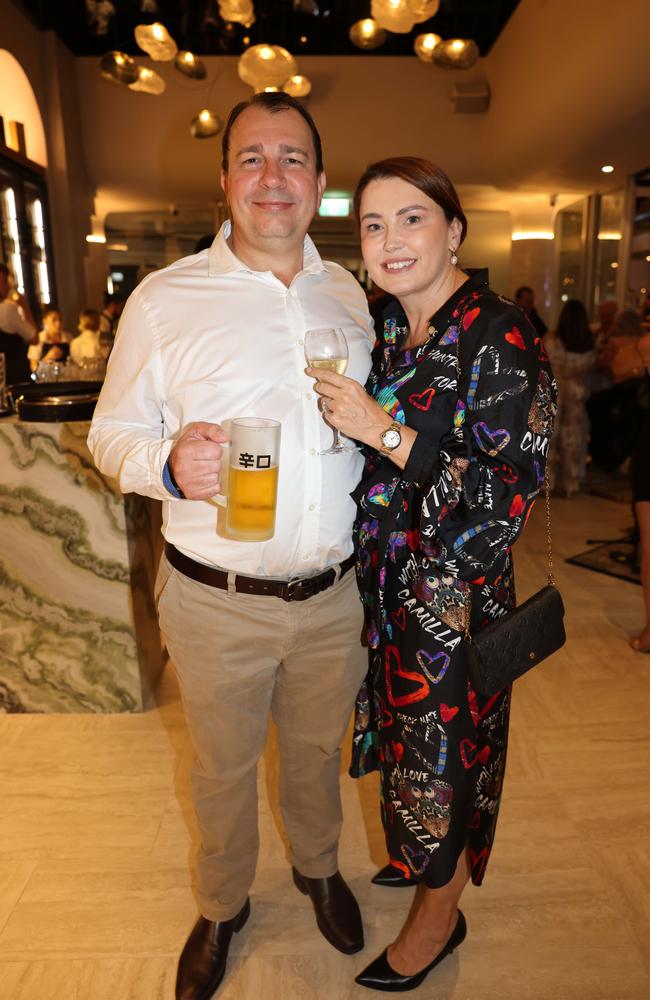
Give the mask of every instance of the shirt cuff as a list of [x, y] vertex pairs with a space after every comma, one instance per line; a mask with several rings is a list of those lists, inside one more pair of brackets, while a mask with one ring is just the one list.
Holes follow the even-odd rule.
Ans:
[[440, 439], [429, 438], [418, 432], [414, 441], [408, 458], [403, 471], [403, 480], [420, 484], [426, 483], [431, 478], [440, 459]]
[[185, 499], [185, 495], [179, 488], [175, 482], [169, 466], [169, 460], [167, 460], [162, 471], [162, 480], [163, 484], [169, 493], [176, 499]]

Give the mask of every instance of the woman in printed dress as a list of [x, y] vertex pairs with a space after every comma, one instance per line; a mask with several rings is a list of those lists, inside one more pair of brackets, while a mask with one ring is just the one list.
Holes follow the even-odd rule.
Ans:
[[381, 810], [391, 865], [375, 879], [386, 884], [419, 884], [411, 911], [395, 942], [356, 979], [361, 985], [390, 992], [412, 989], [463, 940], [467, 925], [457, 903], [467, 882], [482, 883], [492, 846], [505, 767], [510, 689], [486, 700], [470, 684], [461, 646], [467, 608], [473, 632], [515, 605], [511, 548], [523, 529], [543, 480], [557, 392], [542, 342], [517, 306], [489, 290], [487, 272], [460, 269], [457, 254], [466, 232], [466, 220], [452, 184], [441, 170], [425, 160], [407, 157], [385, 160], [369, 167], [358, 185], [355, 202], [365, 263], [373, 281], [395, 296], [375, 348], [373, 369], [366, 387], [330, 372], [309, 370], [327, 404], [329, 422], [362, 443], [366, 459], [364, 478], [354, 495], [359, 509], [355, 530], [358, 581], [365, 610], [370, 657], [368, 678], [358, 698], [352, 774], [358, 776], [379, 768], [382, 788]]

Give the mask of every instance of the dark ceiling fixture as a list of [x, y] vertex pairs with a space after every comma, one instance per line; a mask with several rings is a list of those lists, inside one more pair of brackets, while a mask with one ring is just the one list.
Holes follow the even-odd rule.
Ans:
[[[253, 0], [255, 23], [246, 28], [244, 24], [228, 20], [219, 14], [221, 4], [226, 11], [228, 4], [244, 5], [243, 0], [80, 0], [57, 3], [40, 0], [16, 0], [41, 29], [53, 29], [76, 56], [101, 56], [112, 49], [133, 56], [141, 53], [132, 34], [138, 24], [163, 23], [180, 48], [201, 56], [227, 54], [240, 55], [248, 45], [264, 44], [278, 45], [294, 53], [305, 52], [315, 55], [360, 55], [359, 47], [349, 39], [350, 28], [357, 22], [369, 18], [371, 0]], [[414, 57], [413, 45], [416, 35], [434, 33], [445, 39], [471, 39], [476, 42], [481, 56], [486, 57], [520, 0], [441, 0], [437, 12], [405, 33], [389, 32], [384, 44], [375, 49], [365, 49], [365, 56], [400, 55]], [[433, 9], [434, 0], [409, 0], [410, 9], [419, 16]]]

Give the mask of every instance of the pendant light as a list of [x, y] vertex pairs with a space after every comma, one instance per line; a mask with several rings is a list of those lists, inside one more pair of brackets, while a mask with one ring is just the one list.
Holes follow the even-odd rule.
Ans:
[[100, 61], [100, 71], [103, 77], [113, 82], [117, 83], [130, 85], [136, 82], [139, 74], [137, 66], [133, 58], [125, 53], [117, 51], [111, 51], [104, 54]]
[[162, 23], [156, 22], [149, 25], [138, 25], [134, 32], [136, 43], [144, 51], [155, 61], [171, 61], [176, 56], [177, 50], [176, 43]]
[[200, 139], [212, 138], [221, 132], [223, 128], [223, 122], [215, 113], [206, 108], [201, 110], [191, 123], [190, 129], [191, 133], [195, 138]]
[[386, 42], [387, 35], [386, 31], [372, 18], [365, 18], [354, 23], [349, 30], [349, 37], [353, 44], [359, 48], [365, 50], [372, 50], [377, 48]]
[[181, 50], [177, 54], [174, 60], [174, 66], [178, 71], [191, 78], [201, 80], [205, 79], [207, 75], [207, 70], [204, 62], [192, 52], [185, 50]]

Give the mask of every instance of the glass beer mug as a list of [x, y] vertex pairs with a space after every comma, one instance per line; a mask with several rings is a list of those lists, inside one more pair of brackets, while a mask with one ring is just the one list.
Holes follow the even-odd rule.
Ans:
[[230, 452], [228, 461], [222, 471], [222, 493], [214, 498], [225, 510], [225, 518], [219, 517], [219, 533], [230, 539], [245, 541], [264, 541], [273, 538], [275, 527], [281, 424], [273, 420], [262, 418], [237, 418], [230, 421], [230, 449], [224, 448], [224, 458]]

